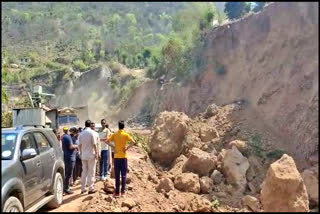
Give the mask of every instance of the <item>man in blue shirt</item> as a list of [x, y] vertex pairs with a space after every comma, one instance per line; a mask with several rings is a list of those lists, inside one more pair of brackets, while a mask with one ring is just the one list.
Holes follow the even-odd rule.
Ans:
[[63, 128], [64, 134], [62, 138], [62, 149], [64, 154], [65, 170], [64, 190], [64, 193], [68, 194], [72, 194], [73, 193], [70, 189], [70, 180], [73, 173], [74, 165], [75, 167], [76, 155], [76, 150], [78, 147], [77, 145], [73, 144], [72, 139], [70, 135], [68, 135], [68, 128], [66, 127]]

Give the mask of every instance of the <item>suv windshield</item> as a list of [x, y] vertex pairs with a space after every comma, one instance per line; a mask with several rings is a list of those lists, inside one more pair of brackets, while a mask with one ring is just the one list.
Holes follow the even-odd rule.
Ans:
[[1, 153], [2, 160], [11, 160], [13, 156], [16, 145], [16, 142], [17, 134], [11, 133], [2, 133], [1, 144], [2, 144]]

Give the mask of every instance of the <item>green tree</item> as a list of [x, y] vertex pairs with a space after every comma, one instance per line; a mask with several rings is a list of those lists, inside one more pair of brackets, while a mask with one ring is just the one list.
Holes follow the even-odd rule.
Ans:
[[2, 103], [7, 103], [8, 101], [8, 95], [6, 90], [2, 87], [1, 88], [1, 99]]
[[250, 11], [250, 4], [245, 2], [227, 2], [225, 5], [225, 9], [224, 11], [227, 15], [230, 20], [241, 18], [244, 15]]

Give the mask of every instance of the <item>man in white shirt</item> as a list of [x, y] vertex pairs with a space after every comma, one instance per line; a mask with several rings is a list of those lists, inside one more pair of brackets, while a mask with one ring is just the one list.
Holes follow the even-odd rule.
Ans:
[[[93, 130], [94, 136], [96, 140], [97, 144], [97, 148], [99, 155], [99, 157], [102, 157], [100, 156], [101, 154], [101, 143], [99, 135], [97, 131], [96, 132], [95, 123], [93, 122], [91, 122], [91, 124], [90, 128]], [[96, 168], [94, 176], [98, 175], [99, 171], [100, 171], [99, 166], [98, 162], [95, 166], [95, 170]], [[98, 161], [99, 163], [100, 158], [96, 161]]]
[[[101, 150], [100, 167], [99, 178], [104, 181], [107, 179], [108, 172], [109, 154], [109, 146], [104, 142], [100, 142], [101, 144]], [[109, 128], [107, 123], [106, 125], [106, 121], [107, 120], [103, 119], [101, 121], [101, 128], [98, 132], [100, 139], [104, 139], [109, 137], [110, 133], [110, 129]]]
[[85, 130], [82, 131], [79, 137], [79, 147], [81, 155], [82, 163], [81, 185], [81, 194], [85, 193], [86, 192], [85, 188], [88, 181], [89, 192], [87, 193], [92, 194], [96, 192], [94, 188], [94, 178], [95, 172], [96, 162], [99, 158], [100, 155], [97, 146], [97, 139], [95, 135], [93, 130], [90, 128], [91, 124], [91, 120], [87, 120], [85, 123]]

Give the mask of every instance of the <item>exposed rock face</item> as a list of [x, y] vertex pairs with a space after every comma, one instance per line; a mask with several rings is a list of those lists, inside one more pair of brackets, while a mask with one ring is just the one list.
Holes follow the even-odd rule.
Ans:
[[169, 165], [176, 158], [181, 154], [184, 137], [187, 131], [187, 123], [190, 119], [184, 113], [178, 112], [169, 112], [165, 111], [160, 113], [156, 120], [154, 124], [153, 131], [150, 138], [149, 142], [149, 146], [151, 151], [151, 155], [152, 159], [164, 165]]
[[200, 188], [199, 177], [197, 174], [191, 173], [182, 173], [182, 174], [176, 177], [174, 183], [174, 187], [181, 191], [186, 192], [192, 192], [198, 194], [200, 193]]
[[212, 191], [213, 183], [212, 179], [206, 176], [202, 177], [200, 179], [200, 192], [205, 194], [210, 192]]
[[217, 157], [213, 155], [203, 151], [197, 148], [193, 148], [190, 152], [190, 156], [183, 168], [183, 172], [188, 172], [186, 171], [193, 172], [200, 175], [201, 176], [207, 176], [211, 170], [215, 168], [216, 164], [216, 161]]
[[307, 191], [302, 178], [296, 167], [294, 160], [288, 155], [284, 154], [279, 160], [271, 164], [268, 170], [267, 175], [262, 185], [261, 196], [261, 201], [263, 208], [265, 212], [309, 212], [309, 204]]
[[242, 201], [243, 205], [248, 206], [251, 210], [255, 212], [260, 211], [260, 204], [258, 199], [252, 196], [248, 195], [244, 197], [243, 196]]
[[156, 188], [157, 191], [160, 192], [163, 190], [166, 192], [168, 192], [174, 189], [174, 185], [171, 179], [167, 178], [162, 178], [160, 181], [159, 185]]
[[232, 149], [228, 149], [225, 153], [222, 162], [222, 168], [223, 172], [226, 177], [228, 183], [231, 184], [241, 191], [244, 191], [247, 183], [246, 176], [246, 172], [249, 167], [249, 163], [247, 158], [242, 155], [234, 145]]
[[311, 203], [316, 206], [319, 202], [319, 182], [318, 177], [314, 171], [307, 169], [302, 173], [302, 177], [307, 190], [310, 202]]
[[221, 184], [219, 183], [224, 182], [225, 179], [223, 174], [219, 171], [218, 170], [214, 170], [210, 177], [212, 180], [214, 184]]

